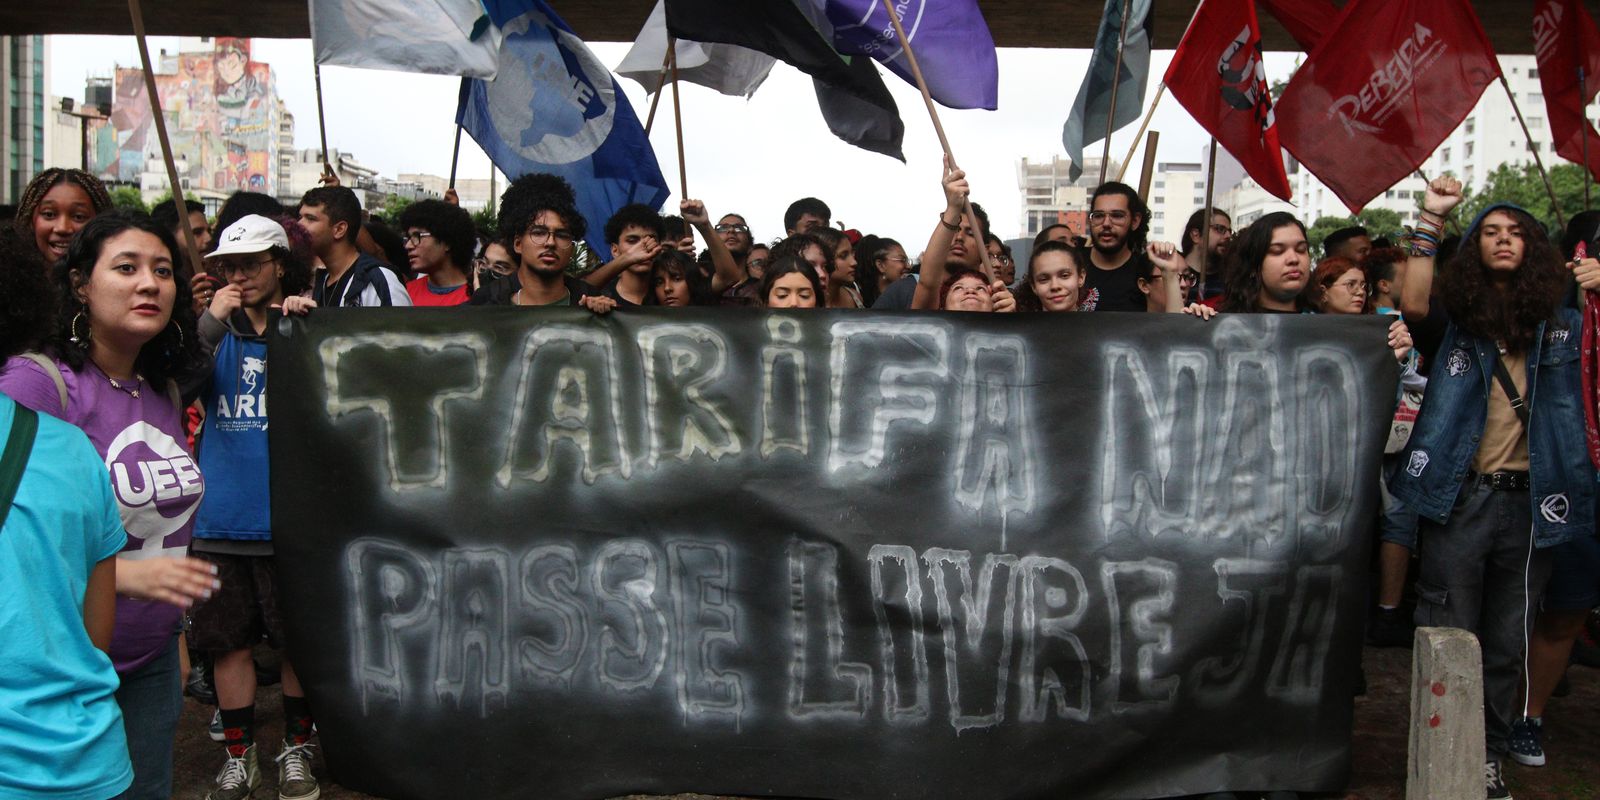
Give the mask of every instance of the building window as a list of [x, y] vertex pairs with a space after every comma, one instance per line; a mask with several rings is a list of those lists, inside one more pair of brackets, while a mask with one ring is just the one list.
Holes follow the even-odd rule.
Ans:
[[1164, 218], [1164, 212], [1160, 211], [1154, 211], [1152, 217], [1156, 220], [1160, 220]]
[[1475, 117], [1470, 117], [1466, 120], [1465, 127], [1465, 133], [1469, 135], [1475, 133]]
[[1536, 107], [1543, 102], [1542, 93], [1536, 92], [1529, 92], [1526, 97], [1526, 102], [1528, 105]]
[[1542, 117], [1530, 117], [1527, 119], [1530, 130], [1537, 129], [1542, 129], [1544, 125], [1544, 121]]
[[1391, 199], [1395, 197], [1395, 191], [1391, 189], [1385, 192], [1385, 198]]
[[1165, 202], [1164, 196], [1160, 195], [1156, 195], [1153, 199], [1154, 204], [1160, 204]]
[[1475, 144], [1471, 142], [1467, 142], [1464, 146], [1464, 156], [1469, 158], [1474, 156]]
[[1443, 161], [1447, 163], [1451, 161], [1452, 153], [1451, 148], [1445, 147], [1442, 151], [1441, 157]]
[[1534, 67], [1528, 69], [1528, 77], [1531, 79], [1536, 79], [1539, 77], [1539, 73], [1538, 68]]

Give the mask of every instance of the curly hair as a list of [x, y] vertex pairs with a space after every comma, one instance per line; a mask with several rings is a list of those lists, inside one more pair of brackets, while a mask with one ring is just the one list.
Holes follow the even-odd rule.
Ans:
[[[1305, 226], [1289, 212], [1273, 212], [1263, 216], [1238, 233], [1231, 241], [1225, 266], [1226, 286], [1221, 309], [1226, 312], [1247, 313], [1260, 311], [1260, 295], [1264, 286], [1261, 275], [1262, 267], [1270, 249], [1274, 233], [1281, 228], [1295, 225], [1304, 236]], [[1303, 294], [1296, 301], [1297, 306], [1304, 303]]]
[[[1034, 288], [1035, 264], [1040, 257], [1048, 253], [1062, 253], [1067, 254], [1080, 278], [1085, 279], [1089, 258], [1084, 250], [1057, 240], [1045, 240], [1033, 249], [1028, 259], [1026, 279], [1022, 281], [1016, 293], [1018, 311], [1041, 312], [1045, 310], [1042, 301]], [[1080, 302], [1084, 291], [1080, 282], [1079, 294]]]
[[637, 227], [645, 229], [654, 235], [658, 243], [665, 240], [666, 234], [663, 218], [656, 210], [647, 205], [639, 203], [632, 203], [621, 207], [609, 218], [604, 227], [604, 236], [608, 244], [617, 245], [625, 229], [629, 227]]
[[688, 304], [692, 306], [714, 306], [718, 304], [718, 299], [711, 286], [711, 282], [688, 255], [678, 250], [667, 248], [661, 250], [652, 262], [651, 289], [648, 298], [650, 306], [657, 304], [654, 287], [658, 277], [685, 280], [689, 294]]
[[530, 173], [515, 179], [501, 197], [496, 227], [504, 247], [514, 252], [514, 242], [525, 233], [541, 212], [550, 211], [558, 215], [576, 241], [582, 240], [587, 232], [587, 222], [577, 208], [574, 190], [562, 177], [544, 173]]
[[464, 271], [471, 269], [476, 245], [476, 233], [470, 214], [464, 209], [443, 200], [425, 199], [407, 206], [398, 217], [398, 229], [402, 235], [408, 228], [419, 228], [437, 237], [446, 247], [450, 260], [455, 267]]
[[32, 240], [11, 229], [0, 228], [0, 360], [38, 347], [54, 326], [55, 299], [51, 294], [46, 265]]
[[310, 236], [295, 217], [285, 214], [274, 219], [283, 227], [290, 244], [290, 248], [272, 247], [271, 254], [283, 266], [283, 275], [279, 282], [284, 297], [299, 295], [311, 288], [313, 270], [312, 265], [314, 258]]
[[795, 257], [805, 261], [805, 253], [812, 246], [817, 247], [824, 260], [823, 271], [830, 272], [833, 268], [833, 254], [816, 235], [805, 233], [796, 233], [785, 238], [774, 245], [770, 251], [769, 264], [785, 257]]
[[[75, 323], [81, 330], [85, 325], [78, 315], [87, 318], [87, 308], [77, 293], [88, 281], [104, 246], [112, 237], [130, 230], [142, 231], [158, 238], [177, 264], [179, 250], [172, 232], [143, 213], [116, 211], [95, 217], [74, 236], [66, 257], [54, 269], [58, 313], [55, 330], [46, 342], [45, 349], [75, 369], [81, 368], [87, 356], [87, 342], [72, 343]], [[135, 369], [154, 387], [163, 387], [169, 379], [181, 386], [190, 383], [203, 367], [198, 339], [190, 283], [174, 275], [176, 293], [169, 323], [161, 332], [142, 346], [135, 359]]]
[[1376, 281], [1371, 278], [1367, 270], [1353, 259], [1341, 256], [1330, 256], [1317, 263], [1311, 273], [1308, 290], [1313, 293], [1311, 300], [1320, 309], [1321, 302], [1325, 299], [1327, 291], [1341, 278], [1351, 270], [1356, 270], [1362, 273], [1362, 279], [1369, 284], [1366, 296], [1367, 300], [1361, 313], [1366, 314], [1374, 314], [1375, 304], [1371, 302], [1371, 294], [1375, 289]]
[[[1533, 343], [1540, 325], [1554, 318], [1565, 288], [1566, 275], [1560, 254], [1540, 224], [1530, 215], [1518, 207], [1503, 204], [1490, 206], [1468, 231], [1441, 280], [1441, 298], [1452, 321], [1464, 331], [1477, 337], [1504, 342], [1511, 351], [1522, 352]], [[1484, 220], [1490, 213], [1508, 214], [1521, 228], [1524, 247], [1522, 259], [1505, 290], [1495, 287], [1490, 280], [1489, 268], [1483, 263], [1481, 244], [1478, 240]]]
[[76, 185], [86, 193], [96, 215], [104, 213], [112, 208], [112, 201], [103, 183], [93, 175], [78, 169], [49, 168], [36, 175], [26, 187], [19, 201], [14, 219], [14, 225], [17, 231], [31, 237], [34, 214], [45, 196], [55, 186], [65, 183]]

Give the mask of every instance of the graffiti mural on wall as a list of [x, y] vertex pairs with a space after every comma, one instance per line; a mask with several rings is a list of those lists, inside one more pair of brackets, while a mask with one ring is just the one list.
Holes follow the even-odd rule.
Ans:
[[[280, 118], [276, 103], [272, 69], [268, 64], [250, 61], [250, 39], [218, 37], [212, 50], [164, 56], [155, 80], [179, 172], [189, 188], [229, 192], [240, 189], [271, 194], [276, 190], [273, 166], [277, 160], [277, 134]], [[110, 126], [97, 132], [96, 169], [102, 178], [139, 185], [147, 169], [147, 160], [155, 168], [159, 155], [142, 69], [117, 69], [115, 76], [115, 90]]]

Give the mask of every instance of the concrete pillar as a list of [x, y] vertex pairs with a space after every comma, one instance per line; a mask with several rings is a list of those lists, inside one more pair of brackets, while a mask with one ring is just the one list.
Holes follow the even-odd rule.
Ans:
[[1461, 629], [1419, 627], [1415, 632], [1406, 800], [1437, 800], [1441, 798], [1482, 798], [1484, 790], [1485, 732], [1481, 654], [1478, 641], [1472, 633]]

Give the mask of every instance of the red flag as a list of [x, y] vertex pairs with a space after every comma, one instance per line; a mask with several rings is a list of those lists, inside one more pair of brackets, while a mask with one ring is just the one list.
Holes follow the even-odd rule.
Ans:
[[[1586, 106], [1600, 88], [1600, 30], [1582, 3], [1577, 0], [1536, 0], [1533, 21], [1535, 51], [1541, 85], [1557, 153], [1567, 160], [1581, 164], [1585, 163], [1583, 139], [1586, 128], [1589, 139], [1588, 169], [1600, 179], [1600, 142], [1585, 115]], [[1581, 68], [1584, 80], [1580, 88], [1579, 73]]]
[[1306, 52], [1314, 51], [1325, 33], [1331, 30], [1340, 10], [1328, 0], [1261, 0], [1261, 4], [1270, 12]]
[[1272, 194], [1287, 200], [1292, 194], [1284, 168], [1270, 92], [1262, 62], [1259, 25], [1253, 0], [1205, 0], [1198, 9], [1177, 49], [1163, 80], [1171, 93], [1224, 148], [1236, 157], [1253, 179]]
[[1321, 44], [1294, 75], [1277, 105], [1282, 144], [1355, 212], [1417, 168], [1471, 111], [1486, 87], [1501, 74], [1495, 55], [1468, 0], [1351, 0]]

